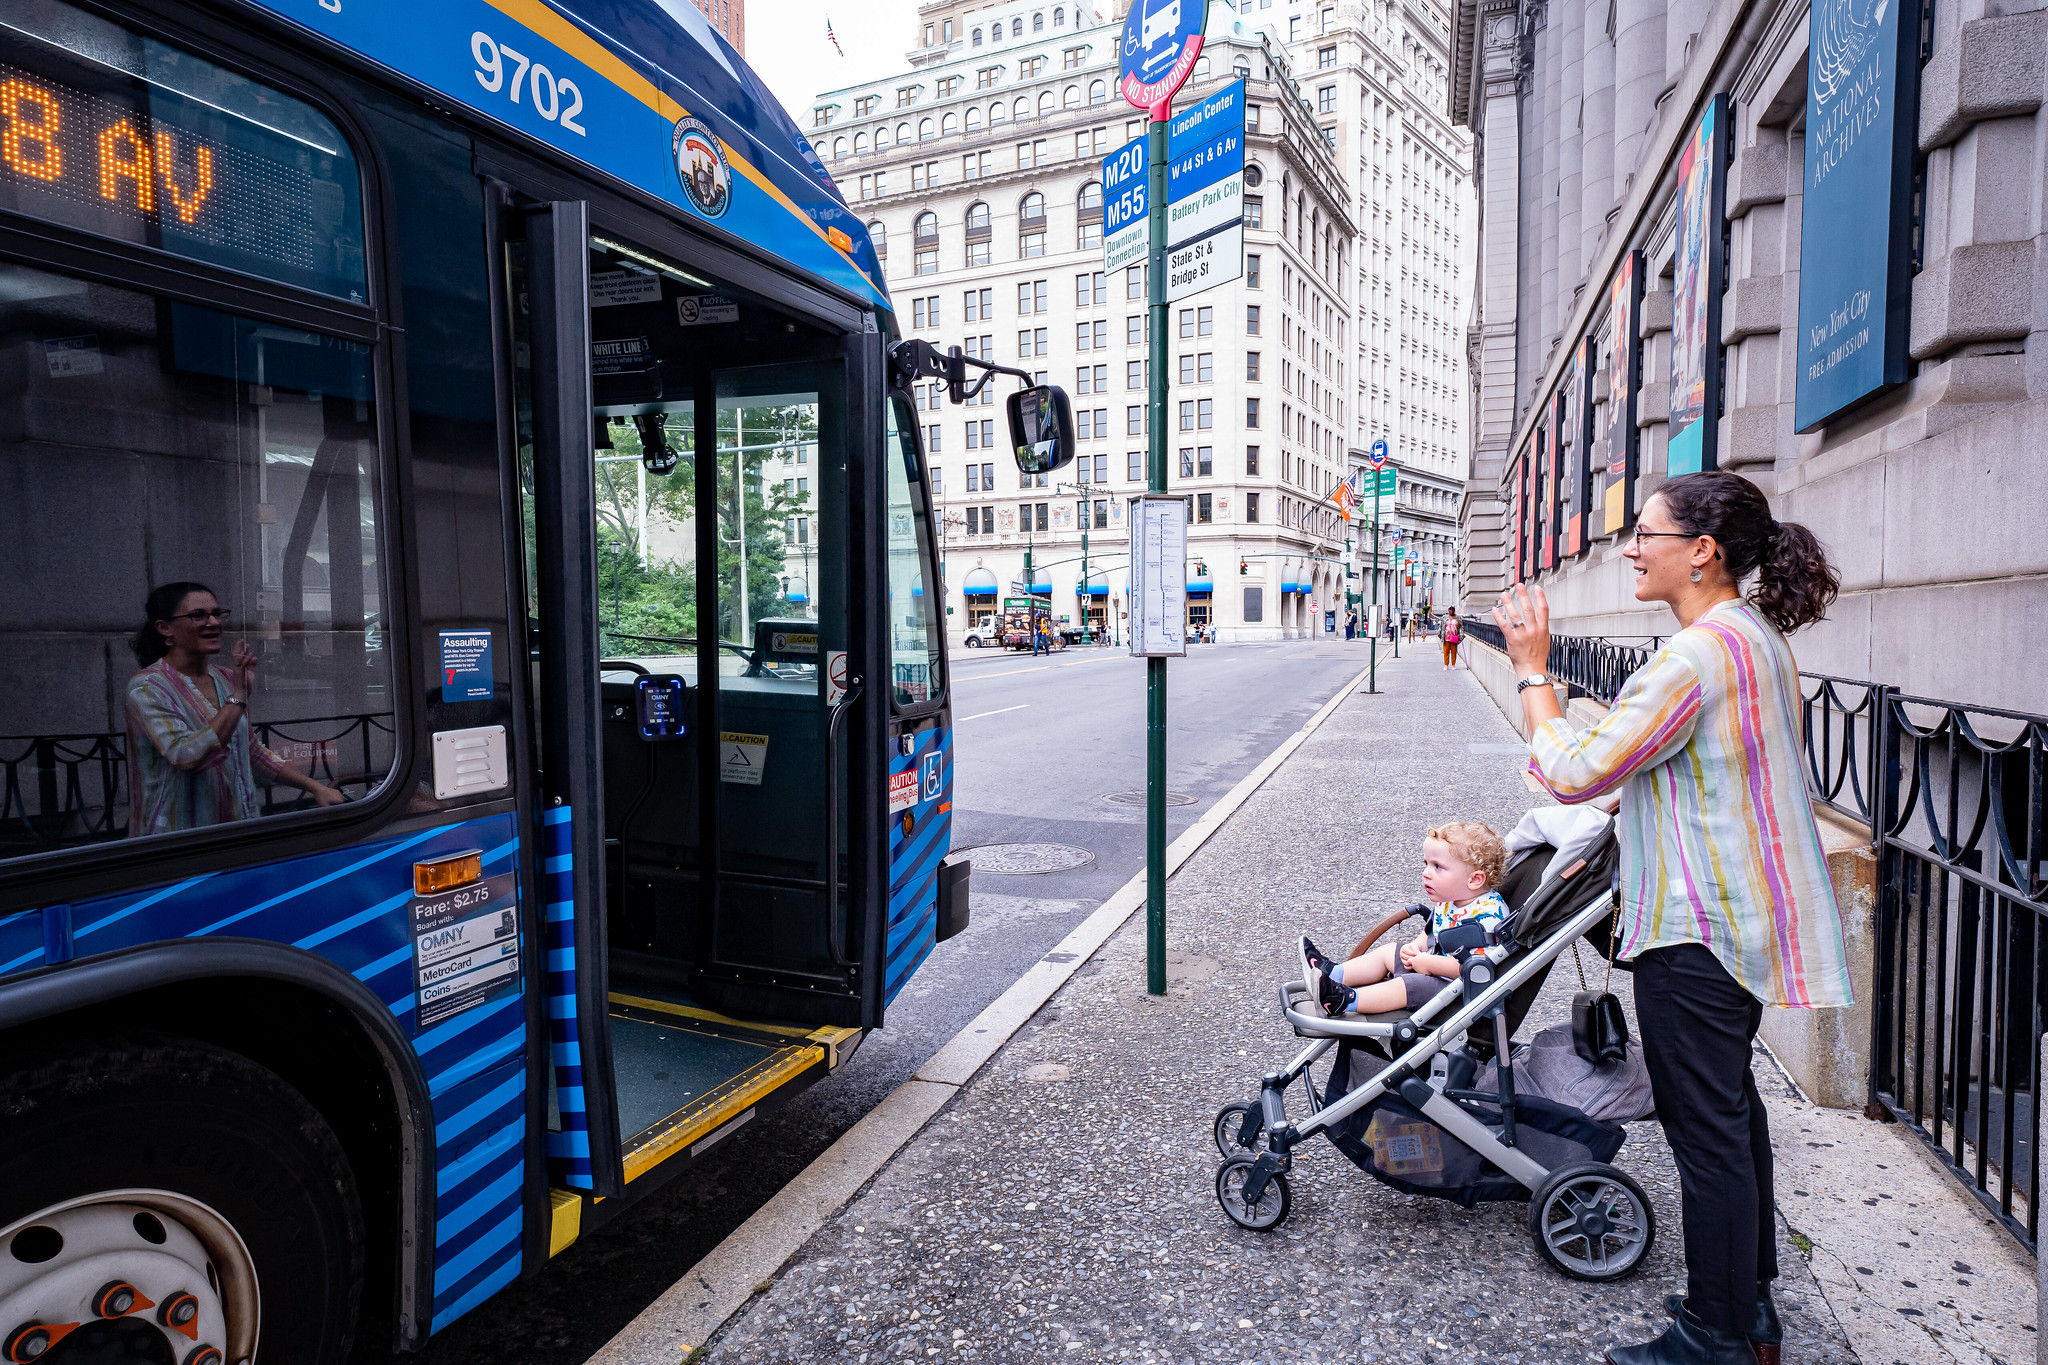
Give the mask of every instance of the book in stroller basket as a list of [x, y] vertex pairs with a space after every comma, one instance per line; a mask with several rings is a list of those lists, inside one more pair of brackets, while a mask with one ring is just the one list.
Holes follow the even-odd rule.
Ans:
[[[1416, 1010], [1328, 1019], [1306, 998], [1307, 982], [1289, 981], [1278, 988], [1283, 1018], [1311, 1044], [1282, 1070], [1264, 1076], [1258, 1100], [1225, 1106], [1215, 1121], [1215, 1141], [1224, 1158], [1216, 1177], [1217, 1196], [1228, 1217], [1254, 1231], [1277, 1227], [1289, 1212], [1295, 1148], [1319, 1132], [1364, 1171], [1394, 1188], [1471, 1206], [1489, 1200], [1528, 1200], [1531, 1235], [1545, 1260], [1572, 1277], [1606, 1282], [1639, 1269], [1655, 1237], [1654, 1212], [1639, 1184], [1610, 1163], [1624, 1141], [1623, 1129], [1559, 1102], [1516, 1091], [1511, 1038], [1560, 954], [1583, 935], [1608, 948], [1617, 850], [1611, 822], [1605, 822], [1555, 876], [1545, 871], [1556, 849], [1539, 844], [1512, 860], [1501, 888], [1512, 913], [1491, 936], [1476, 922], [1444, 931], [1438, 946], [1461, 961], [1460, 990], [1445, 990]], [[1290, 1121], [1285, 1092], [1296, 1080], [1304, 1081], [1310, 1114]], [[1328, 1085], [1318, 1088], [1309, 1067], [1335, 1050]], [[1489, 1088], [1474, 1085], [1489, 1060]]]

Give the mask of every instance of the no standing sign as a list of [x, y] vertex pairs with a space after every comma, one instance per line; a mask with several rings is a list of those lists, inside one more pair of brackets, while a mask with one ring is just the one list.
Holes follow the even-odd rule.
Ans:
[[1127, 102], [1163, 119], [1165, 107], [1192, 72], [1203, 44], [1208, 0], [1132, 0], [1120, 43], [1121, 65], [1120, 91]]

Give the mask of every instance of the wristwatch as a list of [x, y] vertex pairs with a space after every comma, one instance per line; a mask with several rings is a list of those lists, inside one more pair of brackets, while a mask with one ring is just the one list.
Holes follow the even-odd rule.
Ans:
[[1536, 672], [1522, 678], [1518, 681], [1516, 690], [1518, 694], [1523, 690], [1533, 686], [1548, 686], [1552, 682], [1543, 672]]
[[233, 705], [242, 709], [246, 712], [248, 708], [246, 702], [239, 697], [230, 695], [222, 701], [222, 706]]

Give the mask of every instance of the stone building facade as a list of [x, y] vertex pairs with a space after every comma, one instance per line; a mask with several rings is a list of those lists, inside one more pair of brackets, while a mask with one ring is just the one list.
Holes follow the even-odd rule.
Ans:
[[[1639, 379], [1616, 386], [1604, 368], [1593, 376], [1594, 430], [1606, 429], [1613, 396], [1633, 395], [1640, 451], [1633, 512], [1666, 475], [1671, 425], [1677, 188], [1688, 142], [1716, 96], [1728, 100], [1729, 153], [1722, 218], [1726, 265], [1718, 335], [1705, 338], [1719, 384], [1717, 433], [1704, 458], [1759, 482], [1781, 517], [1812, 526], [1843, 573], [1843, 593], [1830, 618], [1796, 639], [1802, 667], [1960, 701], [2042, 711], [2044, 693], [2031, 665], [2048, 612], [2048, 367], [2048, 218], [2043, 218], [2048, 129], [2040, 114], [2048, 59], [2048, 12], [2033, 0], [1934, 5], [1920, 42], [1917, 120], [1900, 113], [1915, 203], [1903, 380], [1802, 433], [1796, 429], [1803, 205], [1808, 190], [1809, 6], [1773, 0], [1458, 0], [1450, 114], [1479, 138], [1480, 273], [1467, 344], [1473, 371], [1474, 459], [1465, 515], [1467, 608], [1485, 606], [1519, 573], [1514, 509], [1520, 473], [1547, 425], [1583, 338], [1608, 336], [1614, 279], [1639, 250], [1644, 266]], [[1535, 576], [1547, 585], [1559, 633], [1646, 637], [1671, 631], [1669, 613], [1635, 603], [1620, 536], [1597, 532]], [[1874, 24], [1884, 15], [1824, 4], [1825, 23]], [[1881, 193], [1867, 211], [1889, 212]]]
[[[807, 132], [851, 203], [865, 212], [905, 332], [1027, 370], [1068, 390], [1076, 412], [1081, 456], [1056, 474], [1021, 477], [1005, 447], [1001, 380], [971, 406], [951, 406], [938, 386], [921, 385], [916, 398], [940, 513], [946, 616], [953, 644], [1025, 592], [1025, 557], [1054, 614], [1122, 638], [1128, 583], [1127, 499], [1145, 489], [1148, 318], [1143, 267], [1104, 271], [1100, 160], [1144, 130], [1144, 116], [1117, 97], [1119, 19], [1057, 0], [959, 1], [920, 9], [917, 60], [908, 72], [818, 97]], [[1213, 18], [1206, 54], [1178, 103], [1184, 105], [1243, 75], [1248, 77], [1245, 276], [1175, 303], [1170, 311], [1169, 484], [1190, 498], [1189, 619], [1224, 640], [1299, 637], [1343, 621], [1345, 528], [1329, 497], [1345, 474], [1350, 429], [1356, 233], [1346, 190], [1312, 108], [1284, 79], [1286, 57], [1255, 32]]]

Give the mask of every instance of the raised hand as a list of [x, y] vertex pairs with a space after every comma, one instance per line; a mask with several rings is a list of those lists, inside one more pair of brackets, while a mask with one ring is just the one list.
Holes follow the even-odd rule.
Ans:
[[1502, 630], [1509, 659], [1517, 675], [1543, 671], [1547, 665], [1549, 650], [1549, 637], [1547, 596], [1542, 588], [1518, 584], [1511, 586], [1490, 613], [1497, 626]]
[[232, 677], [237, 696], [247, 701], [252, 690], [258, 657], [246, 639], [237, 639], [233, 656]]

